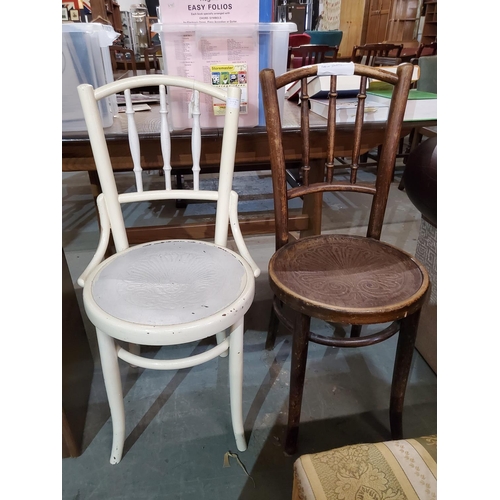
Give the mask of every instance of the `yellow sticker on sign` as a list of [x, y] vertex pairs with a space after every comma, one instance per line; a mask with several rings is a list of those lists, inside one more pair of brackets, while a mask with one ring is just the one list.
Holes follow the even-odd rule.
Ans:
[[[212, 85], [222, 88], [226, 88], [232, 86], [237, 86], [241, 89], [240, 114], [246, 114], [248, 109], [247, 64], [240, 63], [242, 64], [224, 64], [212, 65], [210, 66], [211, 76], [211, 81]], [[225, 114], [226, 103], [225, 103], [215, 98], [213, 100], [213, 105], [214, 115], [219, 116]]]

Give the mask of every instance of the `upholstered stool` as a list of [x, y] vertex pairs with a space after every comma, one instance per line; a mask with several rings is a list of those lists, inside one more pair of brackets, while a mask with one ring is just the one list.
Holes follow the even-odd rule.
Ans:
[[292, 500], [331, 500], [375, 500], [394, 499], [435, 500], [437, 496], [437, 435], [412, 439], [392, 441], [370, 444], [357, 444], [319, 453], [300, 456], [294, 464], [294, 478]]

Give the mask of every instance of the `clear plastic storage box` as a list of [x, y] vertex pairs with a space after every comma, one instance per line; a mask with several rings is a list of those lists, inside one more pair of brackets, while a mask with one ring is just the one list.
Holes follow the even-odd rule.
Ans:
[[[85, 131], [86, 127], [77, 90], [78, 85], [82, 83], [89, 83], [95, 88], [113, 81], [113, 75], [109, 47], [119, 35], [112, 27], [97, 23], [62, 23], [62, 131]], [[112, 125], [114, 115], [117, 111], [116, 97], [100, 100], [100, 110], [104, 128]]]
[[[242, 98], [240, 112], [240, 127], [251, 127], [265, 124], [259, 81], [259, 70], [272, 67], [278, 75], [287, 71], [287, 64], [289, 33], [297, 31], [296, 23], [260, 23], [246, 24], [238, 23], [174, 24], [158, 23], [153, 25], [152, 30], [158, 33], [161, 41], [164, 70], [166, 74], [191, 78], [222, 87], [236, 85], [242, 88]], [[178, 96], [171, 102], [170, 115], [171, 123], [174, 129], [190, 128], [189, 105], [191, 95], [190, 91], [177, 90], [184, 95], [178, 104]], [[200, 123], [203, 128], [221, 127], [223, 123], [224, 106], [208, 97], [201, 102], [201, 112]], [[284, 103], [284, 89], [282, 89], [280, 102]]]

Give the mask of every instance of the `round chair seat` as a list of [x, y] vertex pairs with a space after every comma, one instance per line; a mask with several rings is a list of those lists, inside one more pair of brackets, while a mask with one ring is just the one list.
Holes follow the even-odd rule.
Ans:
[[336, 321], [359, 324], [378, 323], [398, 319], [413, 311], [420, 303], [428, 287], [428, 277], [425, 268], [410, 255], [390, 245], [371, 238], [335, 234], [307, 237], [285, 245], [274, 254], [269, 263], [269, 275], [271, 287], [278, 298], [287, 305], [308, 315], [329, 321]]
[[167, 240], [135, 246], [113, 256], [105, 261], [89, 276], [84, 289], [84, 304], [92, 322], [115, 338], [151, 345], [188, 342], [209, 336], [232, 325], [239, 316], [244, 314], [250, 306], [254, 293], [253, 274], [249, 265], [236, 253], [211, 243], [191, 240]]

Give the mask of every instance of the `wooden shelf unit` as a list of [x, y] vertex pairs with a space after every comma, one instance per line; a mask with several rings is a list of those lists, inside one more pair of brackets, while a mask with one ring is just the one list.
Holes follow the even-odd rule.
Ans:
[[114, 29], [117, 32], [121, 35], [123, 31], [119, 4], [113, 0], [92, 0], [92, 20], [111, 25]]
[[[380, 43], [384, 42], [401, 43], [412, 48], [420, 43], [417, 38], [418, 32], [418, 24], [425, 10], [420, 0], [365, 0], [361, 1], [341, 2], [340, 21], [340, 29], [344, 32], [338, 55], [338, 59], [350, 58], [353, 46], [368, 43]], [[422, 1], [435, 4], [435, 1], [423, 0]]]
[[425, 44], [431, 43], [437, 40], [437, 0], [424, 0], [424, 25], [422, 33], [422, 37], [421, 42]]

